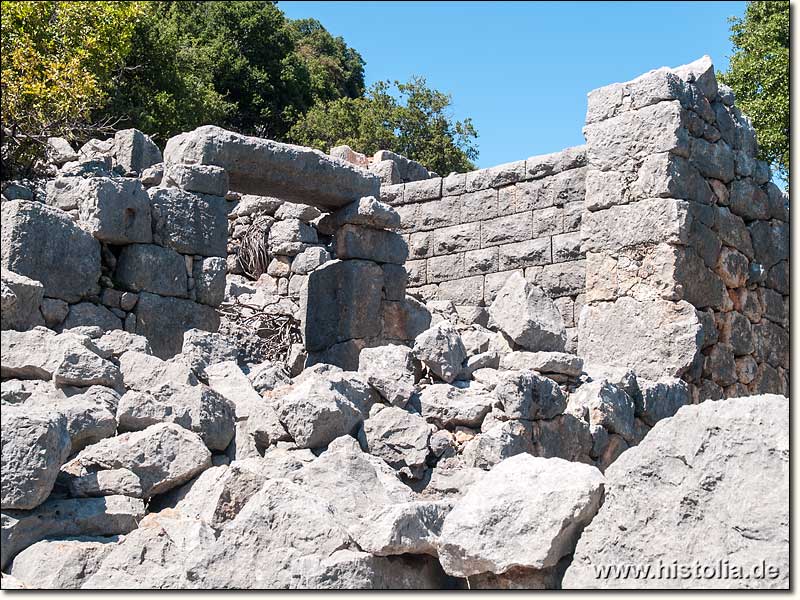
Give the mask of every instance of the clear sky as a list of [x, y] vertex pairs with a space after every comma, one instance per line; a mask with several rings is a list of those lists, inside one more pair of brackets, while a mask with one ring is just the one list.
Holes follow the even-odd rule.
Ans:
[[333, 35], [341, 36], [364, 57], [367, 84], [383, 79], [406, 81], [411, 75], [424, 75], [432, 87], [453, 95], [455, 118], [471, 117], [478, 131], [479, 167], [486, 167], [583, 143], [581, 129], [585, 115], [587, 92], [600, 86], [630, 79], [657, 67], [682, 65], [708, 53], [719, 70], [726, 70], [731, 51], [728, 16], [743, 16], [746, 3], [725, 1], [663, 2], [341, 2], [281, 1], [278, 6], [291, 18], [316, 17]]

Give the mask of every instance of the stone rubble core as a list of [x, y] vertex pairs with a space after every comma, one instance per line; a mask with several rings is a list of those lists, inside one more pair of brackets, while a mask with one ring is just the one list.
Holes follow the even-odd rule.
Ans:
[[44, 185], [3, 182], [0, 399], [2, 406], [2, 588], [550, 589], [564, 587], [642, 587], [643, 580], [596, 581], [595, 566], [661, 559], [769, 563], [781, 576], [767, 580], [674, 583], [687, 586], [788, 587], [788, 197], [770, 182], [769, 167], [756, 159], [755, 133], [705, 57], [687, 66], [654, 71], [589, 93], [584, 146], [445, 178], [406, 158], [384, 150], [369, 158], [343, 145], [325, 153], [205, 126], [168, 140], [164, 153], [142, 132], [126, 129], [109, 140], [92, 140], [76, 151], [60, 137], [47, 141], [52, 178]]

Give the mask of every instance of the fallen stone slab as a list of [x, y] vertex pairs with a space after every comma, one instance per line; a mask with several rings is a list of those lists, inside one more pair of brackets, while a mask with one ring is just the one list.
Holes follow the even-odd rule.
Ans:
[[500, 355], [499, 368], [503, 370], [532, 370], [542, 373], [552, 373], [575, 377], [579, 376], [583, 371], [583, 360], [576, 355], [559, 352], [534, 352], [516, 351]]
[[458, 331], [447, 321], [442, 321], [418, 335], [415, 340], [413, 350], [414, 355], [438, 377], [447, 383], [453, 382], [461, 371], [463, 362], [467, 357], [466, 351]]
[[[359, 437], [361, 444], [365, 451], [384, 460], [388, 465], [403, 475], [412, 479], [421, 479], [426, 467], [426, 460], [429, 452], [428, 441], [434, 428], [421, 417], [397, 407], [384, 407], [379, 410], [370, 412], [370, 417], [364, 421]], [[383, 405], [375, 405], [376, 409]]]
[[426, 387], [419, 393], [419, 399], [421, 414], [424, 418], [440, 427], [446, 427], [451, 428], [456, 426], [479, 427], [485, 417], [490, 411], [495, 398], [484, 389], [477, 387], [473, 389], [453, 386], [446, 384], [434, 384]]
[[119, 541], [119, 536], [101, 537], [86, 537], [42, 540], [25, 549], [14, 558], [10, 571], [12, 575], [24, 583], [27, 589], [79, 589], [82, 585], [99, 567], [101, 562]]
[[343, 206], [365, 196], [379, 196], [380, 180], [368, 172], [344, 161], [334, 159], [317, 150], [234, 133], [215, 126], [202, 126], [190, 132], [173, 137], [167, 143], [164, 154], [165, 163], [180, 163], [214, 165], [224, 168], [229, 176], [231, 189], [244, 194], [260, 194], [278, 197], [292, 202], [307, 203], [311, 198], [317, 206], [334, 208]]
[[44, 288], [40, 282], [3, 268], [1, 272], [1, 285], [2, 310], [0, 321], [2, 330], [13, 329], [23, 331], [44, 323], [40, 309], [43, 300]]
[[[672, 417], [659, 421], [639, 445], [627, 451], [606, 470], [606, 497], [602, 508], [582, 535], [562, 583], [564, 589], [609, 588], [663, 589], [714, 588], [789, 588], [789, 399], [780, 396], [762, 395], [684, 406]], [[667, 570], [676, 565], [690, 565], [686, 577], [597, 576], [599, 567], [614, 565]], [[657, 544], [653, 544], [653, 531], [660, 532]], [[763, 569], [759, 578], [752, 569]]]
[[118, 358], [124, 386], [129, 390], [145, 391], [151, 388], [157, 387], [165, 383], [193, 385], [197, 385], [198, 381], [189, 364], [181, 360], [172, 360], [165, 361], [148, 353], [129, 349]]
[[404, 407], [409, 400], [415, 389], [415, 367], [411, 349], [405, 346], [391, 344], [372, 348], [364, 348], [359, 355], [359, 372], [373, 388], [377, 390], [384, 399], [395, 406]]
[[529, 420], [538, 419], [550, 419], [563, 412], [567, 405], [567, 400], [558, 385], [552, 380], [530, 371], [506, 371], [499, 374], [494, 390], [494, 395], [503, 411], [509, 418]]

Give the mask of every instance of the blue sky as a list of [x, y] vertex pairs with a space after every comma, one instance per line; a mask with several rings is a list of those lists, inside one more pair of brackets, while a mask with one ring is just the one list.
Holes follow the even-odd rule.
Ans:
[[708, 53], [719, 70], [726, 70], [731, 50], [727, 17], [743, 15], [746, 2], [333, 2], [280, 1], [278, 6], [291, 18], [316, 17], [333, 35], [340, 35], [365, 58], [367, 84], [383, 79], [404, 80], [415, 74], [425, 76], [432, 87], [453, 94], [455, 118], [471, 117], [478, 131], [479, 167], [486, 167], [583, 143], [581, 129], [585, 115], [587, 91], [607, 84], [630, 79], [656, 67], [682, 65]]

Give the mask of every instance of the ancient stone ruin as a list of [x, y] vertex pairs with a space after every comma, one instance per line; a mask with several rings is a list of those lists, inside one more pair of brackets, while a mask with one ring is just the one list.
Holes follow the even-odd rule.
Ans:
[[[788, 587], [789, 198], [772, 181], [768, 164], [757, 160], [755, 132], [706, 57], [683, 67], [660, 69], [589, 93], [583, 145], [482, 170], [440, 176], [391, 151], [367, 157], [344, 146], [321, 152], [205, 126], [169, 139], [163, 152], [144, 133], [129, 129], [74, 150], [65, 139], [50, 140], [51, 179], [37, 184], [4, 181], [2, 211], [2, 584], [4, 588], [331, 588]], [[734, 557], [744, 569], [766, 560], [777, 576], [716, 580], [598, 578], [596, 568], [667, 557], [713, 564]]]

